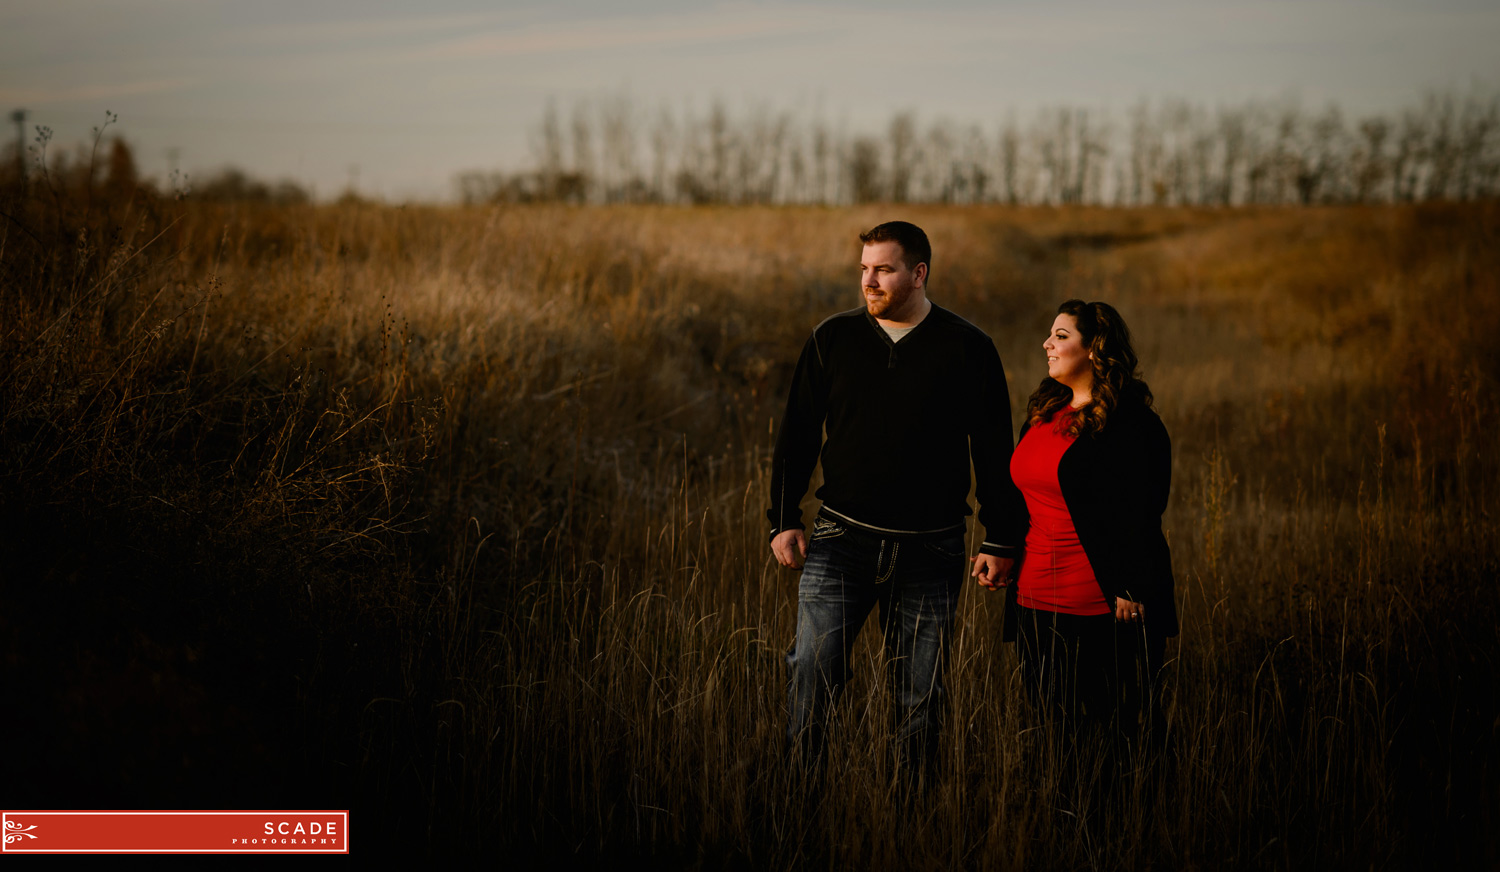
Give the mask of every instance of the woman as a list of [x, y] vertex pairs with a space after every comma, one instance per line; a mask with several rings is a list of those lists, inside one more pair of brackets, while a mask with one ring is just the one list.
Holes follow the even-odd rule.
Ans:
[[1126, 326], [1116, 310], [1106, 303], [1070, 300], [1062, 304], [1045, 344], [1049, 373], [1028, 401], [1026, 420], [1011, 462], [1012, 477], [1025, 498], [1030, 524], [1016, 582], [1005, 615], [1004, 640], [1017, 642], [1024, 684], [1039, 713], [1062, 717], [1069, 734], [1081, 728], [1101, 728], [1130, 738], [1139, 727], [1160, 727], [1160, 714], [1150, 692], [1161, 663], [1166, 638], [1178, 634], [1169, 550], [1160, 525], [1170, 486], [1170, 440], [1159, 418], [1151, 409], [1152, 393], [1136, 373], [1138, 361]]

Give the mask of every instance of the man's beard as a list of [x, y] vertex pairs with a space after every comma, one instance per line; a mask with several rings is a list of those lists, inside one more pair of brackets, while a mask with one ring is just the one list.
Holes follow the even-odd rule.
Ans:
[[900, 292], [886, 292], [873, 299], [866, 297], [865, 301], [867, 312], [872, 316], [880, 319], [891, 320], [892, 315], [901, 311], [909, 302], [913, 294], [909, 290], [904, 293]]

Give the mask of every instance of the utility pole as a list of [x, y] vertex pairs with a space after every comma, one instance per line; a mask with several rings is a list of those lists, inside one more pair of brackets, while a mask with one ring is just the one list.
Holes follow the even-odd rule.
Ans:
[[17, 130], [16, 151], [17, 177], [18, 193], [20, 197], [24, 197], [27, 186], [27, 177], [25, 155], [25, 144], [24, 125], [27, 115], [26, 109], [15, 109], [11, 114], [11, 119], [16, 125]]

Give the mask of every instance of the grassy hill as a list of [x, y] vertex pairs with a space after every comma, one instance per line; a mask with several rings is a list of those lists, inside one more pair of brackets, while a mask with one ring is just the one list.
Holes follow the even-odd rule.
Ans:
[[[1191, 210], [966, 207], [740, 208], [514, 206], [479, 209], [171, 202], [145, 197], [30, 199], [0, 221], [0, 629], [10, 713], [0, 730], [8, 804], [36, 808], [351, 808], [355, 843], [403, 852], [592, 862], [638, 853], [696, 866], [1255, 868], [1408, 864], [1424, 857], [1495, 863], [1500, 538], [1496, 531], [1500, 362], [1500, 208], [1496, 204]], [[923, 225], [935, 245], [930, 295], [992, 334], [1007, 368], [1015, 414], [1045, 372], [1041, 341], [1060, 300], [1109, 300], [1129, 322], [1175, 451], [1169, 528], [1184, 632], [1170, 647], [1165, 697], [1175, 750], [1101, 786], [1107, 760], [1062, 767], [1022, 701], [1013, 652], [999, 642], [1000, 601], [974, 586], [963, 598], [953, 652], [944, 781], [917, 807], [902, 804], [886, 757], [876, 634], [867, 633], [833, 744], [828, 790], [814, 803], [782, 763], [784, 663], [795, 615], [795, 577], [770, 558], [763, 517], [772, 432], [801, 342], [825, 315], [857, 305], [858, 231], [897, 216]]]

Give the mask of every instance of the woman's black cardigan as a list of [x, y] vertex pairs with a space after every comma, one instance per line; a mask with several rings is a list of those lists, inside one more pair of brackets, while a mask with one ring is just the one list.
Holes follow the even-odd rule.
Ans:
[[[1113, 608], [1116, 596], [1144, 605], [1146, 631], [1163, 638], [1178, 634], [1170, 554], [1161, 524], [1170, 489], [1171, 447], [1168, 433], [1157, 414], [1137, 399], [1127, 399], [1111, 412], [1102, 431], [1077, 438], [1062, 456], [1057, 470], [1061, 491], [1081, 543], [1107, 603]], [[1014, 587], [1012, 583], [1005, 616], [1004, 639], [1011, 642], [1015, 637]], [[1023, 439], [1029, 424], [1020, 430]]]

